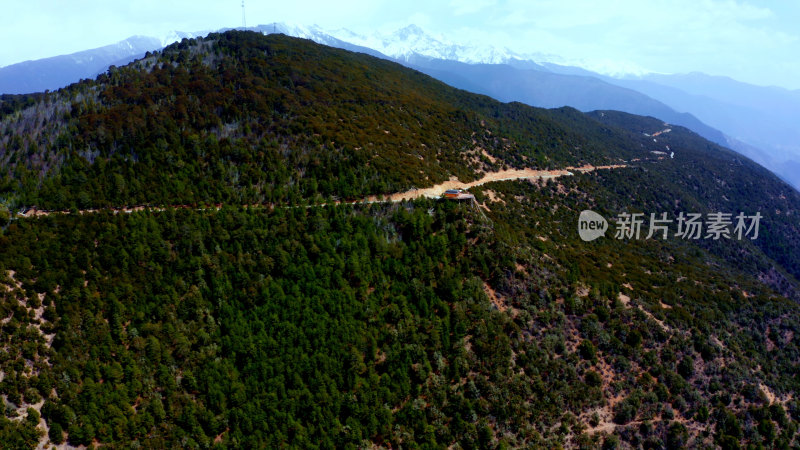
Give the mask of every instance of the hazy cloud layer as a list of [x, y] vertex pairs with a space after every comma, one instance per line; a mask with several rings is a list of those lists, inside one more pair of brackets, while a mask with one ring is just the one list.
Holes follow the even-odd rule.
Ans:
[[[675, 0], [669, 1], [609, 0], [602, 2], [579, 0], [490, 0], [397, 2], [341, 0], [337, 2], [270, 2], [249, 0], [246, 4], [248, 26], [277, 21], [316, 24], [328, 29], [349, 28], [364, 34], [376, 29], [384, 30], [414, 23], [451, 41], [475, 41], [505, 47], [518, 52], [562, 55], [566, 62], [580, 61], [596, 70], [644, 70], [660, 72], [684, 72], [697, 71], [728, 76], [757, 84], [773, 84], [795, 89], [800, 88], [800, 30], [795, 24], [800, 17], [800, 1]], [[0, 30], [0, 66], [26, 60], [68, 53], [109, 44], [134, 35], [162, 36], [173, 30], [192, 31], [241, 26], [241, 0], [138, 0], [134, 2], [29, 0], [24, 2], [4, 2], [0, 9], [5, 20]]]

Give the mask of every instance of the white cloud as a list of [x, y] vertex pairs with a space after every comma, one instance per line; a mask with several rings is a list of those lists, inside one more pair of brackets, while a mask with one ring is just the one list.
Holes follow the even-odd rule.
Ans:
[[[782, 84], [798, 86], [800, 63], [794, 63], [793, 75], [768, 73], [769, 61], [800, 53], [800, 46], [796, 27], [778, 23], [781, 14], [759, 4], [729, 0], [682, 0], [666, 1], [610, 0], [601, 2], [572, 0], [541, 0], [537, 1], [509, 0], [498, 7], [485, 19], [488, 25], [479, 27], [460, 27], [457, 32], [462, 36], [482, 35], [487, 42], [504, 42], [510, 49], [523, 52], [556, 53], [572, 60], [577, 59], [605, 64], [614, 60], [622, 64], [644, 67], [659, 72], [703, 71], [746, 77], [752, 82], [776, 83], [779, 78]], [[786, 8], [789, 3], [771, 3], [772, 7]], [[756, 76], [754, 67], [760, 67], [761, 75]]]
[[494, 0], [451, 0], [450, 4], [449, 4], [452, 9], [452, 13], [457, 16], [468, 14], [475, 14], [495, 5], [498, 3]]
[[[436, 35], [444, 35], [455, 41], [476, 41], [509, 48], [514, 51], [560, 54], [569, 59], [624, 61], [661, 72], [701, 71], [746, 78], [751, 82], [774, 83], [800, 88], [800, 31], [795, 22], [800, 15], [800, 2], [775, 0], [759, 2], [752, 0], [540, 0], [452, 0], [445, 2], [419, 0], [410, 2], [346, 0], [335, 2], [272, 2], [246, 0], [248, 25], [285, 21], [309, 25], [316, 24], [328, 29], [350, 28], [363, 34], [416, 23]], [[87, 49], [116, 42], [134, 34], [157, 35], [173, 30], [190, 31], [240, 26], [241, 20], [241, 0], [147, 0], [125, 1], [75, 0], [68, 2], [57, 0], [27, 0], [2, 3], [0, 13], [5, 19], [0, 35], [0, 65]], [[781, 60], [781, 71], [771, 70], [776, 60]]]

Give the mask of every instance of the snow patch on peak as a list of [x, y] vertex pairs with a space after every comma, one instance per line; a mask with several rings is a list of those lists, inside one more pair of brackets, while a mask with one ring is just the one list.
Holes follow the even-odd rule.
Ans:
[[184, 38], [191, 39], [202, 36], [206, 36], [210, 31], [190, 32], [175, 31], [173, 30], [158, 38], [161, 44], [162, 48], [174, 43], [182, 41]]
[[526, 61], [538, 64], [547, 63], [579, 67], [591, 71], [611, 76], [639, 76], [651, 72], [636, 64], [628, 61], [616, 61], [609, 59], [575, 58], [565, 58], [558, 55], [540, 52], [530, 53], [520, 53], [505, 47], [498, 47], [479, 42], [470, 42], [456, 43], [443, 36], [437, 36], [427, 32], [415, 24], [411, 24], [392, 32], [377, 32], [367, 35], [362, 35], [346, 29], [333, 30], [328, 33], [340, 40], [376, 50], [388, 56], [408, 62], [414, 58], [420, 56], [429, 58], [451, 60], [473, 64], [510, 64]]
[[368, 35], [362, 35], [346, 29], [332, 30], [330, 34], [338, 39], [357, 45], [370, 48], [397, 59], [408, 61], [413, 58], [419, 56], [438, 59], [453, 60], [468, 63], [504, 63], [513, 58], [521, 59], [521, 55], [515, 53], [507, 48], [499, 48], [487, 45], [476, 44], [464, 45], [453, 42], [443, 36], [435, 36], [426, 32], [421, 27], [411, 24], [392, 32], [388, 33], [375, 32]]
[[[364, 34], [345, 28], [327, 30], [317, 25], [307, 25], [290, 22], [275, 22], [246, 28], [265, 34], [279, 33], [311, 40], [321, 44], [337, 47], [347, 44], [368, 48], [395, 59], [409, 63], [420, 57], [456, 61], [471, 64], [516, 64], [530, 62], [537, 64], [547, 63], [576, 67], [610, 76], [640, 76], [651, 72], [634, 63], [607, 59], [567, 58], [547, 53], [518, 53], [506, 47], [497, 47], [481, 42], [471, 42], [457, 43], [442, 35], [432, 34], [414, 23], [392, 31], [375, 31]], [[189, 37], [204, 36], [207, 32], [190, 33], [180, 32], [172, 32], [161, 38], [162, 47]]]

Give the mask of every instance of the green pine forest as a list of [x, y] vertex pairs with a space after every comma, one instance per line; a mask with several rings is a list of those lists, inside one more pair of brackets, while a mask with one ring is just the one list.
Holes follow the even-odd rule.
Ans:
[[[129, 65], [54, 92], [0, 98], [0, 394], [0, 449], [59, 445], [120, 448], [790, 448], [800, 447], [800, 282], [800, 194], [760, 166], [679, 126], [655, 142], [645, 134], [664, 129], [663, 121], [610, 111], [585, 114], [569, 108], [544, 110], [467, 93], [390, 62], [285, 36], [232, 31], [175, 44]], [[623, 212], [762, 213], [757, 240], [616, 240], [612, 234], [589, 243], [578, 238], [577, 217], [588, 208], [610, 219]], [[473, 188], [475, 203], [435, 200], [334, 204], [430, 186], [455, 177], [467, 183], [489, 172], [512, 168], [558, 169], [585, 164], [622, 164], [626, 167], [540, 181], [500, 181]], [[60, 211], [40, 218], [22, 217], [29, 208]], [[675, 152], [674, 160], [651, 153], [667, 145]], [[114, 208], [145, 206], [128, 214]]]

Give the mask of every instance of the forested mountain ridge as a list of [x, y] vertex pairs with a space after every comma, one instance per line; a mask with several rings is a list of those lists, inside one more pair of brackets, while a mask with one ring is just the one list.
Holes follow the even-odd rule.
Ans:
[[[797, 444], [800, 347], [798, 193], [763, 168], [684, 129], [652, 119], [608, 111], [584, 114], [572, 109], [543, 110], [465, 93], [392, 63], [283, 36], [230, 32], [177, 44], [98, 78], [54, 93], [3, 100], [0, 145], [3, 202], [13, 211], [32, 206], [51, 209], [101, 208], [97, 213], [5, 218], [0, 239], [0, 389], [6, 408], [0, 423], [0, 441], [10, 447], [35, 447], [37, 443], [131, 447], [433, 447], [499, 448], [518, 447], [789, 447]], [[577, 237], [577, 217], [586, 208], [611, 218], [622, 212], [662, 213], [759, 212], [764, 215], [757, 240], [617, 240], [612, 233], [588, 244]], [[500, 181], [473, 188], [475, 205], [421, 199], [412, 202], [334, 205], [329, 198], [357, 199], [431, 185], [455, 177], [464, 182], [503, 168], [562, 168], [586, 163], [626, 165], [545, 182]], [[102, 208], [143, 204], [159, 207], [123, 214]]]
[[[114, 68], [94, 82], [83, 82], [43, 97], [30, 106], [16, 98], [17, 107], [4, 105], [3, 140], [4, 191], [25, 192], [18, 205], [59, 208], [138, 204], [174, 204], [207, 201], [250, 203], [333, 195], [351, 198], [427, 185], [455, 176], [469, 181], [480, 171], [496, 169], [494, 158], [509, 166], [561, 167], [586, 163], [609, 163], [639, 151], [635, 144], [619, 138], [578, 113], [540, 110], [517, 104], [502, 104], [485, 97], [456, 90], [419, 73], [386, 61], [278, 35], [262, 36], [255, 33], [230, 32], [174, 45], [123, 68]], [[574, 119], [594, 134], [589, 137], [572, 129]], [[164, 171], [172, 173], [166, 181], [160, 174]]]

